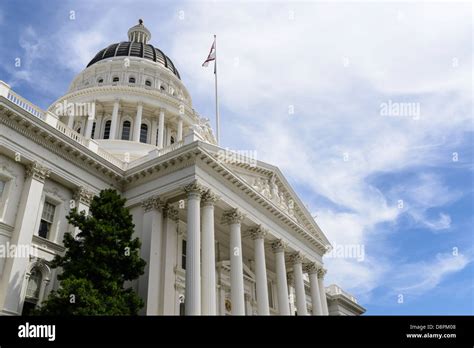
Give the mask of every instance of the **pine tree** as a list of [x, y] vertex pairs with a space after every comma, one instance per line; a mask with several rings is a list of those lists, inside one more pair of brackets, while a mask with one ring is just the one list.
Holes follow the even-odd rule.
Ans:
[[125, 282], [136, 279], [143, 274], [146, 262], [140, 258], [139, 253], [141, 243], [138, 238], [132, 239], [134, 228], [131, 215], [125, 205], [125, 201], [114, 189], [108, 189], [100, 192], [99, 196], [94, 197], [91, 203], [89, 215], [85, 215], [83, 211], [78, 214], [77, 209], [72, 209], [67, 219], [72, 225], [81, 229], [76, 238], [69, 233], [65, 233], [64, 244], [66, 251], [64, 256], [57, 255], [52, 262], [52, 268], [60, 267], [63, 272], [57, 277], [60, 281], [60, 286], [58, 290], [51, 293], [37, 313], [44, 315], [136, 315], [143, 306], [143, 302], [132, 288], [124, 288]]

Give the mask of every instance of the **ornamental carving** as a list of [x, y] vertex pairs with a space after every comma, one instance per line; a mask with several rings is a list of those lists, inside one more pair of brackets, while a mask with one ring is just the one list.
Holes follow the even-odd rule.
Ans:
[[219, 196], [218, 196], [215, 194], [209, 189], [202, 194], [201, 199], [201, 204], [204, 206], [215, 205], [215, 203], [219, 200]]
[[165, 217], [177, 222], [179, 221], [179, 212], [176, 208], [171, 205], [167, 204], [163, 209]]
[[26, 176], [27, 178], [32, 177], [32, 178], [44, 183], [45, 179], [49, 177], [51, 170], [41, 165], [37, 162], [34, 162], [27, 166], [26, 171]]
[[309, 274], [318, 274], [320, 267], [314, 262], [310, 263], [306, 263], [303, 267], [304, 272], [305, 272]]
[[294, 264], [298, 264], [303, 262], [304, 258], [303, 254], [300, 252], [295, 252], [291, 254], [290, 253], [289, 258], [291, 263]]
[[88, 206], [90, 206], [90, 204], [94, 196], [94, 194], [90, 191], [89, 191], [84, 187], [81, 186], [75, 191], [73, 196], [74, 200], [75, 200]]
[[142, 207], [144, 208], [145, 212], [147, 212], [154, 209], [162, 209], [164, 205], [163, 203], [158, 196], [152, 196], [152, 197], [145, 199], [142, 203]]
[[279, 239], [274, 241], [273, 241], [271, 245], [273, 252], [276, 253], [285, 251], [288, 245], [288, 244], [281, 239]]
[[252, 187], [258, 192], [271, 201], [281, 209], [293, 218], [296, 219], [295, 210], [295, 206], [294, 201], [285, 194], [280, 188], [276, 182], [276, 174], [273, 173], [269, 179], [259, 177], [253, 179]]
[[183, 189], [188, 195], [193, 194], [201, 196], [205, 191], [205, 188], [196, 181], [198, 180], [194, 180], [193, 182], [184, 186]]
[[250, 236], [253, 240], [260, 239], [264, 239], [265, 237], [268, 233], [268, 231], [260, 225], [258, 226], [247, 229]]
[[229, 210], [225, 211], [222, 217], [222, 223], [225, 224], [240, 224], [244, 217], [244, 215], [236, 208], [234, 208]]
[[326, 276], [327, 270], [323, 268], [319, 268], [318, 272], [318, 276], [320, 279], [324, 279], [325, 274]]

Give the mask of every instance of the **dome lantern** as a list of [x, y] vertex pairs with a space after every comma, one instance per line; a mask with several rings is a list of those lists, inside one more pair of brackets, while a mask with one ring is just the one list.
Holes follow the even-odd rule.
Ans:
[[143, 25], [143, 20], [139, 18], [139, 23], [128, 30], [128, 35], [129, 41], [133, 42], [137, 42], [145, 44], [151, 39], [151, 34], [149, 30]]

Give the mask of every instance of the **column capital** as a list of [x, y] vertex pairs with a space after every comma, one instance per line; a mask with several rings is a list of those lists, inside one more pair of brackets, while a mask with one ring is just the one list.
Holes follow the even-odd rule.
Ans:
[[253, 240], [260, 239], [264, 239], [267, 234], [268, 234], [268, 230], [267, 230], [260, 225], [254, 227], [252, 227], [247, 230], [252, 239]]
[[85, 187], [81, 186], [75, 190], [73, 197], [75, 200], [88, 206], [90, 206], [90, 204], [94, 196], [93, 192], [89, 191]]
[[205, 188], [195, 180], [190, 183], [184, 186], [183, 185], [183, 189], [188, 195], [192, 194], [196, 194], [200, 196], [205, 192]]
[[25, 174], [27, 178], [31, 177], [36, 180], [41, 182], [44, 183], [45, 179], [49, 177], [51, 171], [48, 168], [41, 165], [37, 162], [33, 162], [27, 166]]
[[299, 252], [294, 252], [289, 255], [290, 261], [293, 265], [295, 264], [299, 264], [303, 263], [304, 257], [304, 256], [301, 252], [297, 251]]
[[286, 250], [288, 246], [288, 244], [281, 239], [277, 239], [279, 240], [274, 240], [271, 245], [272, 249], [274, 253], [282, 252]]
[[237, 208], [232, 208], [234, 209], [226, 210], [224, 213], [222, 217], [222, 223], [225, 224], [231, 225], [232, 224], [240, 224], [244, 217], [244, 213], [243, 215]]
[[215, 194], [209, 189], [208, 189], [202, 193], [201, 202], [203, 206], [213, 206], [220, 198], [219, 196]]
[[318, 270], [318, 278], [323, 279], [327, 272], [327, 270], [321, 267]]
[[154, 209], [162, 209], [164, 205], [164, 204], [160, 199], [158, 196], [153, 196], [143, 200], [141, 204], [145, 211], [146, 212], [150, 211]]
[[303, 266], [304, 273], [305, 272], [309, 274], [318, 274], [320, 267], [316, 262], [312, 262], [308, 263], [305, 263]]
[[179, 220], [179, 211], [174, 207], [171, 205], [167, 204], [163, 207], [164, 217], [167, 218], [168, 218], [176, 222], [180, 221]]

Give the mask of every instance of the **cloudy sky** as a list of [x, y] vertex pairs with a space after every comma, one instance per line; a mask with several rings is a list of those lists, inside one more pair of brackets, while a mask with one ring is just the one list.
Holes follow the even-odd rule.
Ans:
[[[334, 253], [325, 260], [328, 283], [336, 283], [357, 297], [369, 314], [474, 314], [474, 236], [472, 66], [473, 31], [471, 2], [382, 2], [194, 1], [44, 1], [2, 0], [0, 7], [0, 78], [23, 96], [44, 108], [65, 92], [74, 76], [81, 71], [98, 51], [111, 43], [126, 40], [126, 31], [141, 18], [152, 33], [152, 44], [162, 49], [175, 63], [199, 113], [213, 121], [213, 69], [200, 67], [210, 48], [213, 34], [217, 34], [223, 147], [240, 150], [256, 150], [259, 159], [279, 166], [308, 207], [334, 247]], [[365, 252], [361, 257], [335, 252], [351, 245]]]

